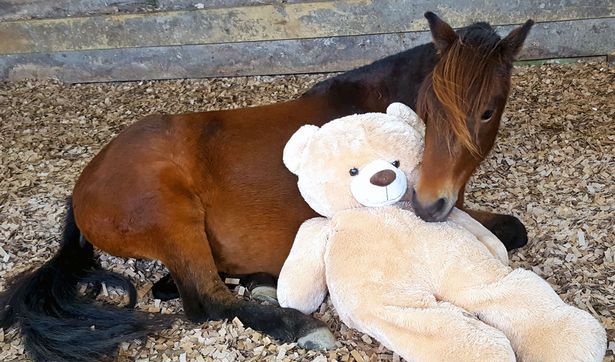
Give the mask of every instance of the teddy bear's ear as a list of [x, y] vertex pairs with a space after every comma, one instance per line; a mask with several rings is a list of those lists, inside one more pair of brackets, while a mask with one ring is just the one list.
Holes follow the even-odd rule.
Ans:
[[312, 125], [304, 125], [295, 132], [287, 143], [283, 151], [283, 161], [285, 165], [292, 173], [297, 174], [303, 153], [313, 135], [318, 131], [319, 127]]
[[424, 123], [412, 109], [403, 103], [396, 102], [391, 104], [387, 107], [386, 113], [389, 115], [395, 116], [403, 120], [408, 123], [414, 128], [422, 135], [424, 135], [425, 129]]

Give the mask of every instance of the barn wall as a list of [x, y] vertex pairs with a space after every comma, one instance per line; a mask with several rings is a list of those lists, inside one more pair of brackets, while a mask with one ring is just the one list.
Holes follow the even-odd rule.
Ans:
[[444, 0], [435, 5], [427, 0], [347, 0], [341, 1], [271, 0], [121, 0], [114, 2], [107, 0], [0, 0], [0, 79], [56, 78], [69, 82], [76, 82], [294, 73], [340, 71], [350, 69], [430, 40], [426, 22], [421, 14], [432, 9], [456, 28], [480, 20], [491, 22], [503, 34], [530, 17], [537, 22], [520, 57], [525, 60], [609, 55], [615, 48], [615, 0], [548, 0], [534, 1], [512, 0]]

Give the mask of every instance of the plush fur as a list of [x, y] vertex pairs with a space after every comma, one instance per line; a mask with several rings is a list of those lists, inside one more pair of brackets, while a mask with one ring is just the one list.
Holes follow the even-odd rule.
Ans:
[[[385, 114], [374, 113], [350, 116], [335, 120], [321, 127], [304, 126], [294, 135], [284, 150], [284, 162], [298, 177], [299, 190], [310, 206], [325, 217], [310, 219], [301, 226], [278, 281], [278, 297], [280, 305], [311, 313], [319, 307], [328, 292], [341, 320], [349, 326], [372, 336], [409, 361], [602, 361], [606, 347], [605, 329], [588, 313], [564, 303], [546, 281], [530, 271], [509, 268], [505, 247], [493, 234], [461, 210], [454, 209], [447, 222], [427, 223], [416, 216], [410, 206], [410, 192], [400, 200], [366, 186], [358, 191], [352, 185], [362, 174], [364, 182], [375, 182], [385, 189], [394, 186], [393, 175], [405, 175], [409, 190], [416, 178], [421, 155], [423, 127], [412, 110], [402, 104], [392, 104]], [[376, 192], [370, 201], [380, 198], [380, 207], [365, 207], [362, 201], [366, 193]], [[377, 160], [382, 170], [365, 168]], [[399, 172], [390, 170], [387, 162], [399, 167]]]

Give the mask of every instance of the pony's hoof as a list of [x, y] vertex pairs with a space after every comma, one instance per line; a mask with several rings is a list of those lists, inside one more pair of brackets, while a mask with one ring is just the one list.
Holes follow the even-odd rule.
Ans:
[[251, 290], [250, 294], [250, 298], [255, 301], [262, 302], [266, 302], [278, 306], [279, 304], [277, 298], [277, 289], [273, 287], [267, 286], [258, 286]]
[[485, 225], [491, 232], [499, 238], [509, 252], [510, 251], [525, 246], [528, 241], [527, 230], [521, 221], [517, 218], [511, 215], [496, 215], [488, 225]]
[[298, 343], [299, 347], [307, 349], [321, 350], [328, 349], [332, 349], [336, 347], [336, 340], [334, 336], [328, 328], [324, 327], [317, 329], [298, 339]]

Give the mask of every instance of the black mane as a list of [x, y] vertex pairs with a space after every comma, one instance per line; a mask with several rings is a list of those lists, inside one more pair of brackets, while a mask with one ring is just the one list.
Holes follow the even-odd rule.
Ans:
[[[434, 44], [430, 42], [386, 57], [371, 63], [335, 76], [317, 83], [304, 93], [304, 96], [321, 94], [340, 95], [345, 103], [349, 102], [348, 96], [378, 98], [372, 102], [378, 103], [373, 108], [365, 109], [359, 109], [355, 111], [384, 111], [387, 105], [398, 100], [415, 109], [419, 86], [425, 77], [432, 71], [438, 60], [438, 56]], [[492, 26], [485, 22], [478, 22], [457, 31], [463, 42], [471, 46], [484, 47], [491, 49], [497, 46], [501, 39]]]
[[342, 83], [353, 83], [361, 81], [367, 78], [372, 78], [389, 75], [390, 72], [396, 69], [405, 68], [413, 63], [422, 63], [421, 60], [426, 57], [430, 58], [436, 54], [435, 49], [432, 43], [427, 43], [415, 47], [386, 57], [375, 61], [369, 64], [358, 67], [317, 83], [304, 94], [308, 95], [329, 90], [333, 86]]
[[501, 38], [490, 24], [485, 22], [478, 22], [457, 31], [462, 43], [469, 46], [487, 49], [493, 49], [501, 42]]

